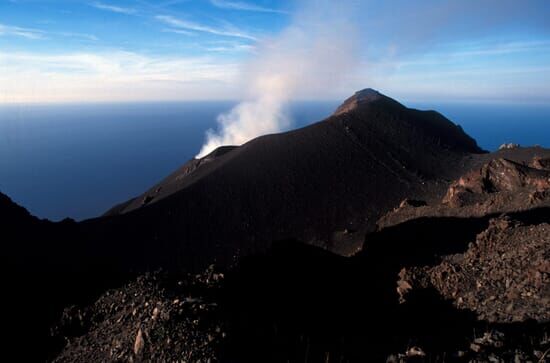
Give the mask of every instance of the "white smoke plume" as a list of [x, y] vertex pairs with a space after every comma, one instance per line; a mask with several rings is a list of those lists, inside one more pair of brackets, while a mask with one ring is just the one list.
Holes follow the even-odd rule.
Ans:
[[357, 60], [356, 51], [357, 30], [352, 19], [354, 17], [353, 6], [343, 4], [339, 1], [321, 0], [307, 2], [293, 17], [292, 23], [276, 37], [262, 41], [258, 46], [256, 56], [244, 69], [243, 82], [245, 89], [245, 99], [231, 110], [218, 116], [218, 131], [208, 130], [206, 140], [197, 157], [203, 157], [218, 147], [224, 145], [240, 145], [260, 135], [278, 132], [290, 126], [291, 121], [285, 111], [287, 104], [295, 98], [312, 98], [329, 94], [355, 68]]

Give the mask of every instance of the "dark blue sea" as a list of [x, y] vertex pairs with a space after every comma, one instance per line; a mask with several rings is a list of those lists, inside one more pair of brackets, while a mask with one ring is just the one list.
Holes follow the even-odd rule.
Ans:
[[[79, 220], [98, 216], [114, 205], [139, 194], [194, 156], [203, 142], [205, 130], [216, 126], [216, 116], [232, 107], [234, 102], [181, 102], [177, 103], [154, 103], [43, 105], [0, 105], [0, 190], [41, 218], [56, 220], [69, 217]], [[411, 103], [403, 102], [409, 106], [424, 109], [436, 109], [463, 127], [484, 149], [495, 150], [501, 143], [512, 142], [528, 145], [537, 144], [550, 147], [550, 105], [459, 104], [455, 103], [443, 104]], [[334, 111], [339, 102], [301, 102], [292, 105], [289, 110], [296, 128], [322, 119]]]

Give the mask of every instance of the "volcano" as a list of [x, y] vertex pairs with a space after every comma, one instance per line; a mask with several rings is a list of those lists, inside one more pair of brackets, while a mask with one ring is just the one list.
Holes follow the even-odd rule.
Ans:
[[[58, 223], [38, 219], [0, 193], [0, 215], [3, 262], [0, 273], [6, 295], [0, 308], [6, 313], [5, 329], [10, 333], [9, 351], [38, 360], [79, 361], [110, 361], [173, 360], [245, 362], [270, 361], [357, 361], [427, 357], [435, 362], [451, 357], [482, 360], [499, 351], [505, 362], [519, 351], [539, 361], [548, 344], [548, 306], [550, 175], [550, 149], [512, 147], [488, 154], [458, 126], [436, 111], [413, 110], [370, 88], [351, 95], [330, 117], [297, 130], [258, 137], [240, 146], [222, 146], [203, 158], [192, 159], [143, 194], [111, 208], [102, 216], [81, 222], [68, 219]], [[471, 339], [471, 331], [487, 331], [487, 337]], [[35, 349], [27, 353], [30, 340]]]
[[205, 256], [208, 264], [214, 258], [218, 261], [233, 261], [236, 257], [268, 248], [270, 241], [295, 238], [342, 255], [349, 255], [361, 248], [364, 233], [374, 228], [376, 219], [406, 198], [429, 200], [440, 198], [449, 181], [457, 177], [472, 164], [472, 156], [483, 152], [463, 130], [437, 112], [410, 109], [372, 89], [366, 89], [358, 92], [343, 103], [332, 116], [304, 128], [284, 133], [262, 136], [237, 147], [231, 146], [219, 148], [203, 158], [191, 160], [145, 193], [110, 210], [103, 218], [83, 223], [94, 228], [108, 228], [111, 234], [114, 226], [121, 239], [131, 240], [138, 244], [155, 243], [157, 249], [174, 249], [178, 258], [200, 262], [199, 255]]

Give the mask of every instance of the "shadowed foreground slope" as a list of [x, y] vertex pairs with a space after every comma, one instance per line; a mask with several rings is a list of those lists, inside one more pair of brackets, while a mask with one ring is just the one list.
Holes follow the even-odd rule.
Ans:
[[[550, 218], [549, 169], [536, 168], [542, 158], [534, 158], [532, 166], [495, 159], [452, 183], [443, 199], [428, 205], [419, 201], [406, 201], [379, 220], [379, 231], [367, 234], [362, 251], [352, 257], [344, 257], [292, 240], [275, 243], [265, 252], [244, 258], [229, 270], [219, 271], [213, 266], [200, 275], [161, 273], [138, 278], [136, 282], [105, 294], [91, 306], [69, 311], [60, 322], [61, 332], [69, 341], [58, 361], [132, 359], [175, 360], [179, 359], [233, 362], [545, 362], [549, 348]], [[81, 328], [76, 334], [66, 330], [72, 324]], [[103, 331], [113, 332], [114, 336], [102, 336]], [[449, 194], [463, 197], [449, 200]]]

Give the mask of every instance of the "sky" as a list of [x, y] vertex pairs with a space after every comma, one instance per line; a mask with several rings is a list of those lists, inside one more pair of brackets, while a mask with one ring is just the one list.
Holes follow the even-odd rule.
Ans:
[[[393, 97], [417, 101], [437, 100], [454, 101], [550, 103], [550, 1], [526, 0], [389, 1], [271, 0], [101, 0], [96, 1], [62, 0], [0, 0], [0, 103], [159, 101], [205, 100], [243, 100], [255, 93], [279, 92], [296, 99], [341, 99], [362, 88], [373, 87]], [[263, 107], [271, 101], [263, 99], [259, 104]]]

